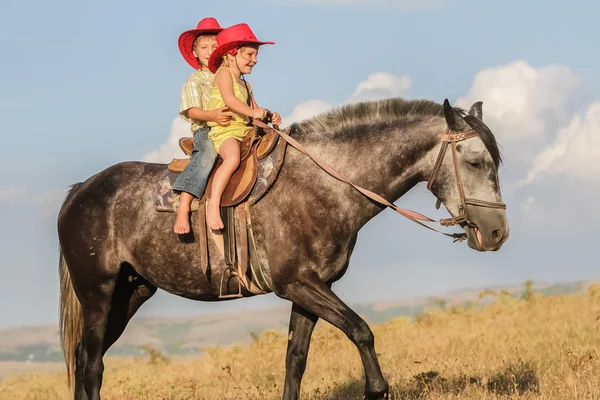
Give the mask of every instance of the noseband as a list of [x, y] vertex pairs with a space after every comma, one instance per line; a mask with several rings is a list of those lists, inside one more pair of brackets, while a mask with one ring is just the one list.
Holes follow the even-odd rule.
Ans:
[[440, 224], [444, 226], [451, 226], [465, 223], [471, 227], [477, 226], [469, 221], [468, 218], [466, 207], [468, 205], [498, 209], [506, 209], [506, 204], [501, 202], [491, 202], [475, 199], [466, 198], [460, 174], [458, 162], [457, 148], [456, 143], [465, 140], [475, 137], [478, 137], [478, 133], [472, 129], [466, 132], [457, 132], [447, 129], [442, 138], [442, 145], [432, 172], [427, 185], [427, 189], [431, 191], [434, 183], [444, 159], [449, 145], [451, 145], [452, 151], [454, 170], [460, 198], [460, 203], [458, 213], [455, 217], [439, 220]]

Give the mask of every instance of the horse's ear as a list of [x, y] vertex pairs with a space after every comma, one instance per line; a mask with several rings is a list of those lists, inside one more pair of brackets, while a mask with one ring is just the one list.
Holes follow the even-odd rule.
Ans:
[[464, 120], [460, 114], [452, 107], [446, 98], [443, 104], [444, 109], [444, 113], [448, 128], [453, 131], [457, 132], [465, 130], [468, 128], [468, 124]]
[[469, 115], [470, 114], [481, 120], [483, 120], [482, 101], [478, 101], [472, 105], [469, 111]]

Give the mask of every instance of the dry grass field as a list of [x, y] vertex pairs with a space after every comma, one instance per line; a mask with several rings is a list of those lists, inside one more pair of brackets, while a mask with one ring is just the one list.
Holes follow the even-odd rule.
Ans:
[[[600, 399], [600, 286], [594, 285], [586, 293], [545, 297], [528, 291], [519, 300], [505, 293], [483, 292], [481, 297], [494, 300], [483, 308], [478, 304], [431, 309], [414, 320], [400, 318], [372, 327], [376, 340], [375, 344], [384, 373], [392, 388], [394, 399]], [[266, 332], [249, 345], [204, 349], [204, 356], [177, 361], [167, 359], [149, 348], [149, 357], [134, 359], [107, 359], [102, 394], [104, 400], [280, 399], [283, 387], [286, 334]], [[328, 400], [361, 399], [364, 385], [360, 360], [356, 350], [343, 334], [320, 321], [313, 337], [307, 369], [302, 385], [303, 399]], [[0, 399], [21, 400], [70, 399], [64, 372], [10, 376], [0, 383]]]

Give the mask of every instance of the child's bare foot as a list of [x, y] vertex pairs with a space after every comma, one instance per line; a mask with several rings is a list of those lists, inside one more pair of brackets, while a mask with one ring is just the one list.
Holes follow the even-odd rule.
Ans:
[[206, 221], [210, 229], [217, 230], [223, 229], [224, 225], [221, 218], [220, 212], [220, 208], [218, 203], [214, 202], [214, 206], [210, 201], [207, 206], [207, 210]]
[[178, 234], [186, 234], [190, 232], [189, 215], [189, 210], [182, 207], [178, 207], [176, 215], [176, 221], [174, 227], [174, 232]]

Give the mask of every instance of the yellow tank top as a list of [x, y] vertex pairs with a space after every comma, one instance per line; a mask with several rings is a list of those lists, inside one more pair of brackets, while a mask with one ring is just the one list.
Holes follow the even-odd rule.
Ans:
[[[245, 136], [249, 133], [252, 128], [248, 126], [249, 118], [241, 114], [232, 111], [233, 117], [229, 126], [222, 126], [212, 121], [208, 121], [208, 125], [211, 129], [208, 136], [215, 146], [218, 153], [221, 142], [228, 138], [232, 137], [241, 142]], [[214, 110], [225, 106], [225, 104], [218, 87], [214, 86], [211, 89], [210, 97], [207, 104], [207, 110]], [[223, 67], [218, 70], [227, 69], [231, 74], [233, 82], [234, 93], [236, 97], [246, 104], [248, 99], [248, 93], [245, 87], [238, 82], [235, 78], [232, 71], [229, 68]]]

